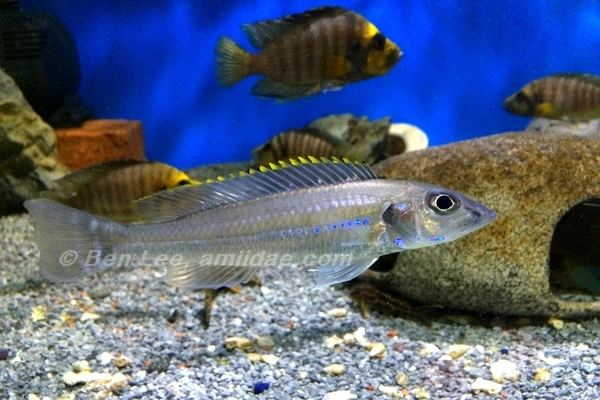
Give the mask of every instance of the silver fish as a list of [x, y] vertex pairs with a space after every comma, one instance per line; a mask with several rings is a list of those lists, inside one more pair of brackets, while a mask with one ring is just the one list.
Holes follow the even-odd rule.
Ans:
[[[29, 200], [24, 204], [34, 221], [37, 243], [41, 253], [41, 271], [51, 281], [73, 281], [112, 267], [115, 258], [127, 255], [143, 258], [145, 265], [165, 267], [164, 281], [179, 287], [212, 288], [236, 285], [248, 281], [258, 268], [284, 264], [317, 271], [316, 286], [322, 286], [350, 280], [366, 270], [381, 255], [448, 242], [485, 226], [496, 217], [493, 211], [465, 196], [447, 189], [423, 183], [378, 179], [367, 165], [336, 159], [316, 159], [311, 157], [271, 165], [267, 168], [207, 184], [179, 188], [162, 192], [139, 201], [138, 206], [148, 223], [136, 225], [123, 224], [80, 211], [48, 199]], [[167, 255], [178, 255], [177, 262], [165, 266], [159, 263]], [[90, 251], [95, 254], [96, 265], [88, 262]], [[75, 252], [75, 256], [64, 262], [64, 253]], [[250, 256], [267, 255], [259, 260]]]

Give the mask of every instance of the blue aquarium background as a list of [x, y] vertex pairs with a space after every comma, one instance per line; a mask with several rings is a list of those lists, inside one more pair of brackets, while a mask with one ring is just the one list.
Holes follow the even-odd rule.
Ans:
[[[340, 1], [333, 3], [310, 1], [218, 1], [28, 0], [21, 3], [24, 8], [38, 8], [60, 17], [74, 35], [80, 56], [82, 79], [79, 92], [85, 103], [93, 107], [98, 118], [140, 119], [144, 125], [148, 158], [167, 162], [182, 168], [208, 163], [248, 160], [252, 149], [281, 131], [302, 126], [321, 116], [348, 112], [374, 119], [389, 116], [396, 122], [406, 122], [419, 126], [428, 134], [433, 145], [499, 132], [524, 128], [528, 120], [507, 114], [501, 107], [504, 98], [532, 79], [555, 72], [579, 72], [600, 73], [600, 2], [535, 0], [521, 1], [397, 1]], [[241, 23], [274, 18], [323, 5], [339, 5], [361, 13], [402, 48], [405, 57], [387, 75], [347, 86], [342, 90], [286, 103], [251, 96], [250, 90], [256, 78], [248, 79], [231, 88], [222, 88], [216, 81], [214, 47], [219, 38], [226, 34], [248, 49], [252, 48], [240, 27]]]

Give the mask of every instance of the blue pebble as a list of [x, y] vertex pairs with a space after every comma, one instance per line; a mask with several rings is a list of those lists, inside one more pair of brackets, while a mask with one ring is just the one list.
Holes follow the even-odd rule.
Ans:
[[508, 348], [504, 347], [500, 348], [500, 353], [504, 355], [507, 355], [509, 352]]
[[266, 381], [258, 381], [254, 383], [253, 390], [254, 394], [260, 394], [269, 389], [270, 387], [270, 383]]

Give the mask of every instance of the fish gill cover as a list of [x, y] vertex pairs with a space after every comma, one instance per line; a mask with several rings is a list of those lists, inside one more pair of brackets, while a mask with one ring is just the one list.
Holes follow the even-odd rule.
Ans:
[[[534, 0], [497, 2], [465, 1], [339, 1], [330, 4], [314, 1], [155, 1], [149, 2], [102, 0], [93, 2], [37, 0], [22, 0], [23, 8], [39, 8], [62, 18], [75, 37], [81, 60], [82, 72], [81, 94], [85, 102], [93, 106], [98, 117], [141, 119], [144, 125], [148, 157], [184, 168], [206, 163], [250, 159], [252, 149], [283, 130], [304, 126], [313, 119], [332, 113], [350, 112], [375, 118], [391, 116], [394, 121], [410, 122], [425, 129], [434, 145], [496, 132], [523, 128], [528, 121], [506, 114], [501, 107], [504, 98], [529, 81], [547, 74], [568, 71], [600, 73], [597, 56], [600, 52], [600, 3]], [[248, 49], [253, 49], [239, 25], [265, 19], [270, 19], [324, 5], [341, 6], [360, 13], [402, 48], [405, 56], [387, 75], [346, 86], [343, 90], [283, 104], [249, 95], [256, 78], [248, 79], [232, 88], [223, 88], [218, 84], [215, 72], [215, 47], [219, 38], [226, 35]]]

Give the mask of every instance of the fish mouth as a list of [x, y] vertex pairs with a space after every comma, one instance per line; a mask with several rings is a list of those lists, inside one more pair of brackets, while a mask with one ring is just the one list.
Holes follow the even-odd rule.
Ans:
[[477, 222], [477, 229], [481, 228], [491, 223], [496, 219], [497, 215], [495, 211], [491, 209], [484, 206], [473, 208], [471, 210], [471, 214]]

